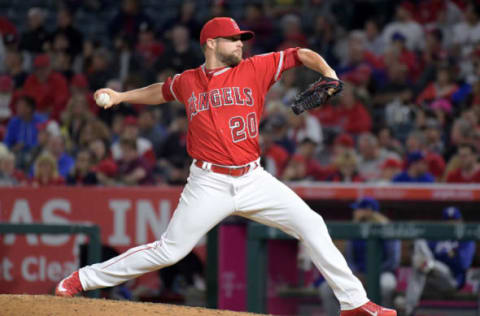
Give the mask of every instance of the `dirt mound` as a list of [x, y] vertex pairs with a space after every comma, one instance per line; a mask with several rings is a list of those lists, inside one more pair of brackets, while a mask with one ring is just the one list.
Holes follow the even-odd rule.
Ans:
[[237, 312], [216, 310], [163, 304], [133, 302], [125, 301], [119, 301], [100, 299], [92, 299], [80, 297], [70, 298], [66, 298], [44, 295], [0, 295], [0, 316], [19, 316], [28, 315], [45, 316], [49, 315], [90, 316], [126, 316], [134, 315], [138, 316], [149, 315], [176, 316], [188, 316], [192, 315], [199, 316], [213, 315], [224, 316], [252, 316], [256, 314]]

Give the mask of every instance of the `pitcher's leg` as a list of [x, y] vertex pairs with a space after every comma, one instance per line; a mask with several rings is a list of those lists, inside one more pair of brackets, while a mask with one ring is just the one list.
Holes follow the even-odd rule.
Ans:
[[195, 183], [188, 183], [184, 189], [178, 206], [165, 232], [158, 241], [133, 248], [122, 254], [105, 262], [100, 263], [85, 267], [79, 270], [80, 281], [84, 290], [90, 290], [103, 287], [114, 286], [145, 273], [176, 263], [190, 252], [200, 238], [225, 217], [233, 212], [233, 202], [228, 190]]
[[256, 180], [255, 185], [241, 191], [241, 196], [237, 197], [238, 210], [240, 215], [270, 226], [276, 227], [291, 235], [304, 241], [308, 252], [313, 262], [325, 278], [339, 301], [342, 309], [349, 310], [365, 304], [368, 300], [364, 289], [360, 281], [352, 273], [343, 256], [333, 243], [322, 217], [311, 209], [305, 202], [288, 187], [264, 171], [259, 170]]

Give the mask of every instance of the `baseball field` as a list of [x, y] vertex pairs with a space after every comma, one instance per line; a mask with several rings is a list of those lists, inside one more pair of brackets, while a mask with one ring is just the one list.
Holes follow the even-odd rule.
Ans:
[[247, 313], [217, 310], [153, 303], [146, 303], [123, 301], [119, 301], [100, 299], [92, 299], [80, 297], [70, 298], [64, 298], [47, 295], [0, 295], [0, 316], [13, 316], [34, 315], [41, 316], [54, 315], [85, 316], [126, 316], [134, 315], [138, 316], [149, 315], [176, 316], [188, 316], [192, 315], [199, 316], [251, 316], [255, 314]]

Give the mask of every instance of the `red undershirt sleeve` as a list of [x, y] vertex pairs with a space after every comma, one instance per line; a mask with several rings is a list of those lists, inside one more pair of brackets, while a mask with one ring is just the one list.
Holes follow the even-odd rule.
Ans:
[[283, 71], [295, 67], [302, 65], [302, 64], [298, 56], [298, 50], [301, 48], [297, 47], [295, 48], [289, 48], [285, 50], [284, 49], [285, 60], [283, 68]]

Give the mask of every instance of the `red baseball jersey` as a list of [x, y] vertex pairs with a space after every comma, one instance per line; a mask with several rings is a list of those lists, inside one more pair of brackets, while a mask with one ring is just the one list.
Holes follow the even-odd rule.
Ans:
[[280, 78], [283, 71], [300, 64], [297, 54], [298, 47], [285, 50], [252, 57], [241, 61], [237, 66], [224, 68], [208, 76], [204, 65], [184, 72], [166, 80], [162, 91], [166, 101], [177, 100], [185, 105], [189, 123], [187, 141], [187, 151], [192, 158], [222, 165], [243, 165], [255, 160], [260, 156], [260, 150], [258, 142], [259, 128], [259, 122], [262, 114], [265, 96], [271, 86]]

